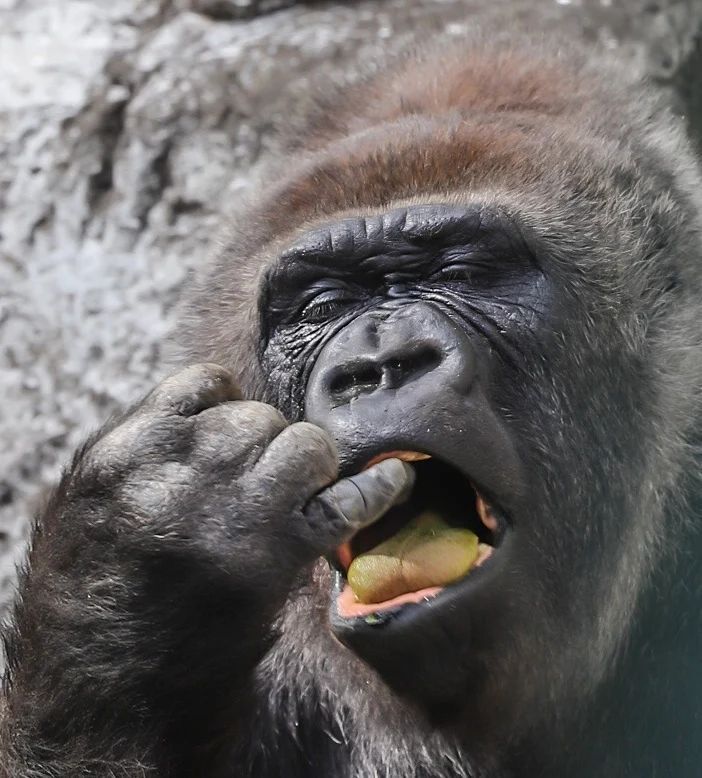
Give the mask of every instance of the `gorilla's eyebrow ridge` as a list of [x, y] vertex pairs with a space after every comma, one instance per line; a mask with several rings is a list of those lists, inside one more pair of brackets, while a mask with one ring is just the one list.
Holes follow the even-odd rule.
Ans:
[[277, 264], [271, 271], [270, 280], [302, 280], [317, 268], [342, 271], [356, 266], [362, 261], [379, 255], [411, 257], [453, 246], [473, 245], [495, 255], [508, 253], [535, 262], [535, 258], [528, 248], [522, 232], [512, 219], [500, 211], [479, 205], [459, 206], [443, 204], [411, 206], [376, 215], [348, 218], [310, 230], [282, 254]]

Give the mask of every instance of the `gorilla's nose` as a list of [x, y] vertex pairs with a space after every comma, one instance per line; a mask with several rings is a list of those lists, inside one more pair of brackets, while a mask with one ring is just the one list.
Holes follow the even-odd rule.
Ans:
[[375, 311], [367, 313], [350, 323], [327, 344], [319, 355], [309, 381], [306, 402], [306, 416], [311, 419], [323, 417], [335, 408], [362, 400], [396, 404], [400, 397], [410, 405], [427, 400], [448, 389], [464, 393], [469, 390], [475, 373], [473, 349], [467, 338], [448, 317], [432, 305], [424, 302], [408, 302], [391, 312]]
[[404, 345], [400, 348], [386, 350], [375, 357], [362, 357], [343, 364], [330, 371], [328, 389], [328, 393], [335, 404], [347, 402], [365, 392], [371, 393], [378, 388], [396, 389], [407, 383], [436, 368], [442, 362], [442, 353], [434, 343], [418, 340]]

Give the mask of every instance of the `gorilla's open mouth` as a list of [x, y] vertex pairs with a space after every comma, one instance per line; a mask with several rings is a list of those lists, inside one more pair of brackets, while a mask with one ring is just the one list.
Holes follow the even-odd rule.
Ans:
[[503, 538], [507, 524], [503, 513], [455, 467], [439, 459], [413, 451], [392, 451], [373, 457], [367, 467], [391, 456], [412, 463], [416, 473], [416, 481], [410, 498], [404, 503], [393, 508], [375, 523], [359, 532], [348, 542], [339, 547], [332, 562], [338, 573], [336, 607], [339, 618], [352, 619], [395, 610], [411, 603], [417, 604], [430, 599], [452, 584], [464, 579], [488, 560]]

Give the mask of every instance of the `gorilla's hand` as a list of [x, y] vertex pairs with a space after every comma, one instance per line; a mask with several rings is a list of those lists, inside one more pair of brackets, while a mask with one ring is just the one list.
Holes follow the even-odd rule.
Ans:
[[200, 365], [184, 369], [161, 383], [123, 422], [90, 447], [75, 477], [77, 493], [93, 493], [96, 481], [103, 485], [87, 512], [90, 523], [119, 523], [136, 543], [135, 554], [148, 551], [188, 555], [228, 577], [231, 586], [267, 600], [286, 594], [290, 579], [300, 568], [345, 540], [389, 509], [409, 488], [414, 471], [399, 460], [388, 460], [351, 478], [337, 482], [338, 466], [335, 444], [321, 428], [305, 422], [289, 425], [273, 406], [241, 400], [227, 372], [215, 365]]
[[[413, 471], [398, 459], [385, 461], [353, 477], [339, 481], [336, 447], [324, 431], [309, 423], [288, 424], [271, 405], [241, 400], [227, 372], [214, 364], [186, 368], [163, 382], [119, 422], [108, 426], [79, 452], [40, 522], [9, 652], [13, 682], [10, 703], [15, 726], [26, 732], [27, 747], [66, 749], [69, 742], [88, 742], [95, 748], [97, 732], [136, 727], [138, 735], [162, 744], [169, 758], [184, 764], [245, 704], [253, 667], [271, 644], [275, 617], [301, 570], [383, 513], [410, 489]], [[91, 700], [95, 708], [70, 717], [63, 715], [78, 687], [81, 701]], [[42, 742], [42, 733], [51, 733], [52, 743]]]

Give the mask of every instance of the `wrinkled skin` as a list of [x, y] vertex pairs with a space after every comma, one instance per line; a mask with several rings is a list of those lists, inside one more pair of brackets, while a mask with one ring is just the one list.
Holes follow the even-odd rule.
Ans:
[[[701, 540], [695, 510], [701, 365], [700, 177], [679, 128], [652, 93], [575, 53], [562, 60], [538, 46], [475, 41], [401, 58], [329, 100], [288, 140], [259, 198], [235, 222], [223, 248], [194, 282], [183, 337], [193, 365], [169, 378], [123, 418], [111, 422], [79, 451], [38, 522], [12, 625], [6, 636], [9, 666], [3, 707], [2, 766], [9, 775], [416, 776], [420, 778], [697, 775], [700, 754]], [[433, 597], [366, 619], [342, 613], [326, 556], [429, 488], [425, 473], [441, 473], [436, 500], [459, 493], [451, 471], [486, 498], [502, 521], [494, 553], [484, 567]], [[450, 470], [427, 470], [378, 455], [420, 451]]]

